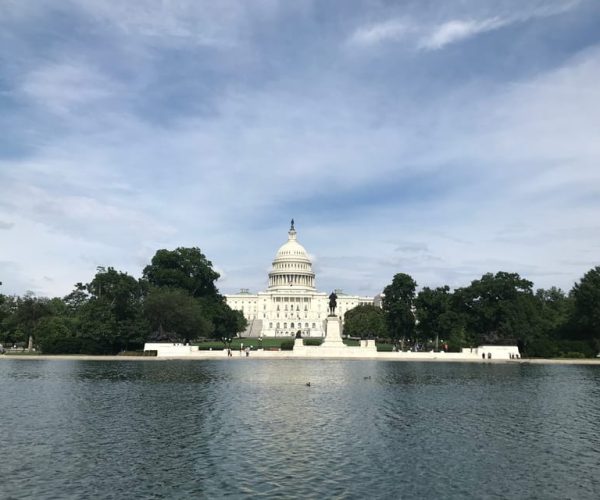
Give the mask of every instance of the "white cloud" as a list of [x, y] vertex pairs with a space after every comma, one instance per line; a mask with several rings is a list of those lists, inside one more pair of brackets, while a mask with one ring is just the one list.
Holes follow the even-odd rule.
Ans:
[[383, 21], [367, 24], [356, 29], [347, 40], [352, 44], [356, 45], [369, 46], [389, 42], [405, 41], [412, 47], [422, 50], [439, 50], [451, 44], [466, 40], [475, 36], [517, 23], [521, 23], [532, 19], [548, 17], [561, 14], [573, 9], [580, 4], [580, 0], [556, 0], [539, 4], [521, 4], [517, 6], [511, 5], [507, 8], [501, 4], [495, 5], [495, 8], [488, 9], [488, 15], [458, 17], [448, 13], [448, 18], [440, 22], [431, 18], [417, 19], [412, 19], [405, 17], [398, 18], [394, 17]]
[[495, 17], [482, 20], [450, 20], [436, 27], [429, 33], [421, 38], [419, 42], [419, 48], [430, 50], [440, 49], [447, 45], [472, 37], [478, 34], [496, 29], [509, 24], [510, 20]]
[[349, 40], [350, 44], [367, 45], [373, 45], [387, 41], [397, 41], [411, 34], [415, 31], [415, 27], [404, 19], [392, 19], [382, 22], [373, 24], [358, 28], [351, 36]]
[[114, 97], [123, 90], [114, 81], [88, 65], [71, 62], [64, 62], [51, 64], [35, 69], [27, 75], [21, 87], [22, 92], [39, 106], [46, 108], [56, 114], [64, 115], [78, 112], [85, 108], [103, 105], [107, 99]]

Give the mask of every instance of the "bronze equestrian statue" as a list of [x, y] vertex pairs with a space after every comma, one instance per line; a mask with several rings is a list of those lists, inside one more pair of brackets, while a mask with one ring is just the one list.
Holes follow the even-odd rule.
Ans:
[[329, 297], [329, 312], [331, 316], [335, 316], [335, 310], [337, 306], [337, 295], [333, 292], [332, 292]]

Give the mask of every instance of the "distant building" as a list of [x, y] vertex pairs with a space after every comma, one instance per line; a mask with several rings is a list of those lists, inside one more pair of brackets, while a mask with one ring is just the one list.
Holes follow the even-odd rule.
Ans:
[[[249, 323], [247, 330], [243, 335], [253, 337], [294, 336], [300, 330], [302, 337], [324, 337], [325, 321], [328, 314], [329, 293], [317, 291], [315, 287], [315, 274], [312, 269], [312, 263], [305, 249], [297, 240], [297, 234], [292, 220], [287, 242], [280, 247], [273, 261], [268, 277], [268, 290], [254, 294], [245, 289], [236, 294], [225, 295], [227, 303], [231, 308], [242, 312]], [[359, 305], [380, 304], [380, 300], [372, 297], [364, 297], [346, 294], [336, 289], [337, 301], [336, 314], [342, 318], [347, 311]]]

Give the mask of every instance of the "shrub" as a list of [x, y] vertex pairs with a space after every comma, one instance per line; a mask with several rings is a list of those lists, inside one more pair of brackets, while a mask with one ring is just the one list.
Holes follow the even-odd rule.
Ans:
[[314, 338], [305, 338], [307, 339], [303, 339], [303, 345], [306, 346], [319, 346], [321, 345], [323, 341], [322, 339]]
[[568, 351], [570, 352], [562, 353], [561, 354], [560, 358], [569, 358], [576, 359], [583, 358], [587, 357], [582, 353], [580, 352]]
[[281, 343], [281, 348], [282, 352], [284, 350], [289, 351], [293, 350], [294, 345], [294, 341], [292, 340], [286, 340]]
[[77, 354], [81, 352], [81, 340], [73, 337], [67, 337], [60, 339], [55, 338], [49, 339], [44, 339], [40, 344], [41, 351], [45, 354]]
[[566, 340], [560, 342], [559, 346], [560, 352], [559, 356], [564, 357], [581, 358], [590, 357], [590, 358], [595, 356], [595, 350], [590, 343], [583, 341], [576, 341]]

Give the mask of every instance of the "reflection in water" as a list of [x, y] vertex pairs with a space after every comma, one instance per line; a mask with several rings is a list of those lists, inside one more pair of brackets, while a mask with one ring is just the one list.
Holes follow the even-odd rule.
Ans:
[[596, 498], [600, 490], [596, 469], [600, 461], [600, 441], [596, 431], [600, 413], [600, 371], [598, 367], [291, 360], [265, 361], [248, 359], [232, 361], [130, 362], [32, 361], [2, 360], [0, 369], [3, 382], [2, 417], [3, 496], [8, 498], [53, 497], [216, 497], [223, 496], [281, 498], [298, 497], [321, 498], [450, 498], [478, 497]]

